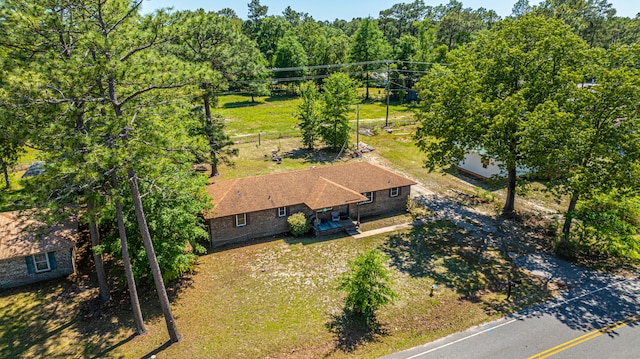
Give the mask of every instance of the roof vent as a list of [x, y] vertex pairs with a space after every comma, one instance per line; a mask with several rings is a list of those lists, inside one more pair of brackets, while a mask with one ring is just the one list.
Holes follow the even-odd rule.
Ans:
[[241, 191], [237, 191], [237, 195], [240, 195], [241, 193]]
[[272, 200], [272, 199], [270, 195], [268, 197], [269, 202], [270, 201]]

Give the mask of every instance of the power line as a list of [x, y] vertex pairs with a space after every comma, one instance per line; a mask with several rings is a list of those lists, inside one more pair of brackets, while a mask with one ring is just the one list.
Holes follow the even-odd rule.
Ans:
[[377, 64], [386, 66], [388, 64], [398, 63], [420, 65], [432, 65], [439, 64], [437, 65], [449, 66], [445, 63], [424, 62], [401, 60], [374, 60], [372, 61], [358, 62], [339, 64], [315, 65], [313, 66], [304, 66], [281, 68], [272, 68], [268, 71], [275, 72], [296, 71], [305, 70], [326, 69], [346, 67], [352, 67]]

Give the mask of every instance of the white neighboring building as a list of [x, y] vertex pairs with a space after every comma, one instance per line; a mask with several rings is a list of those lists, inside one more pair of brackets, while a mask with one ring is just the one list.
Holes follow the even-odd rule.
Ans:
[[[500, 168], [501, 162], [491, 159], [487, 159], [483, 160], [482, 157], [483, 151], [471, 151], [465, 154], [463, 161], [456, 167], [460, 171], [469, 174], [473, 176], [486, 179], [495, 176], [502, 178], [506, 178], [507, 174], [506, 170]], [[524, 167], [518, 167], [515, 173], [519, 176], [530, 172], [530, 170]]]

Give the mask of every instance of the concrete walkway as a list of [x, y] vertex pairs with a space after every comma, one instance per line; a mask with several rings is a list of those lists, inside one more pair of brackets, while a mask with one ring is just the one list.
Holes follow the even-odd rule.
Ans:
[[415, 224], [408, 222], [405, 223], [394, 225], [373, 230], [365, 231], [351, 237], [356, 238], [354, 239], [359, 239], [385, 233], [397, 231], [402, 230], [409, 229], [415, 226]]

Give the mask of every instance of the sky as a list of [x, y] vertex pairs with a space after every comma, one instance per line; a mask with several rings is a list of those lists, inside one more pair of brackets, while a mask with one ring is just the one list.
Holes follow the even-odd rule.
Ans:
[[[268, 6], [268, 15], [281, 15], [283, 10], [290, 5], [295, 11], [307, 13], [317, 20], [330, 20], [339, 19], [350, 20], [355, 17], [370, 17], [377, 18], [381, 10], [390, 9], [395, 3], [410, 3], [414, 0], [295, 0], [260, 0], [261, 5]], [[160, 8], [172, 7], [176, 10], [195, 10], [201, 8], [208, 11], [217, 11], [223, 8], [231, 8], [243, 19], [247, 18], [249, 0], [145, 0], [143, 4], [143, 12], [147, 13]], [[461, 0], [465, 8], [469, 7], [475, 9], [482, 7], [496, 11], [502, 17], [510, 15], [513, 5], [518, 0]], [[618, 16], [634, 18], [640, 11], [640, 0], [608, 0], [617, 11]], [[437, 6], [442, 3], [446, 4], [450, 0], [424, 0], [425, 5]], [[530, 4], [539, 4], [538, 0], [529, 0]]]

